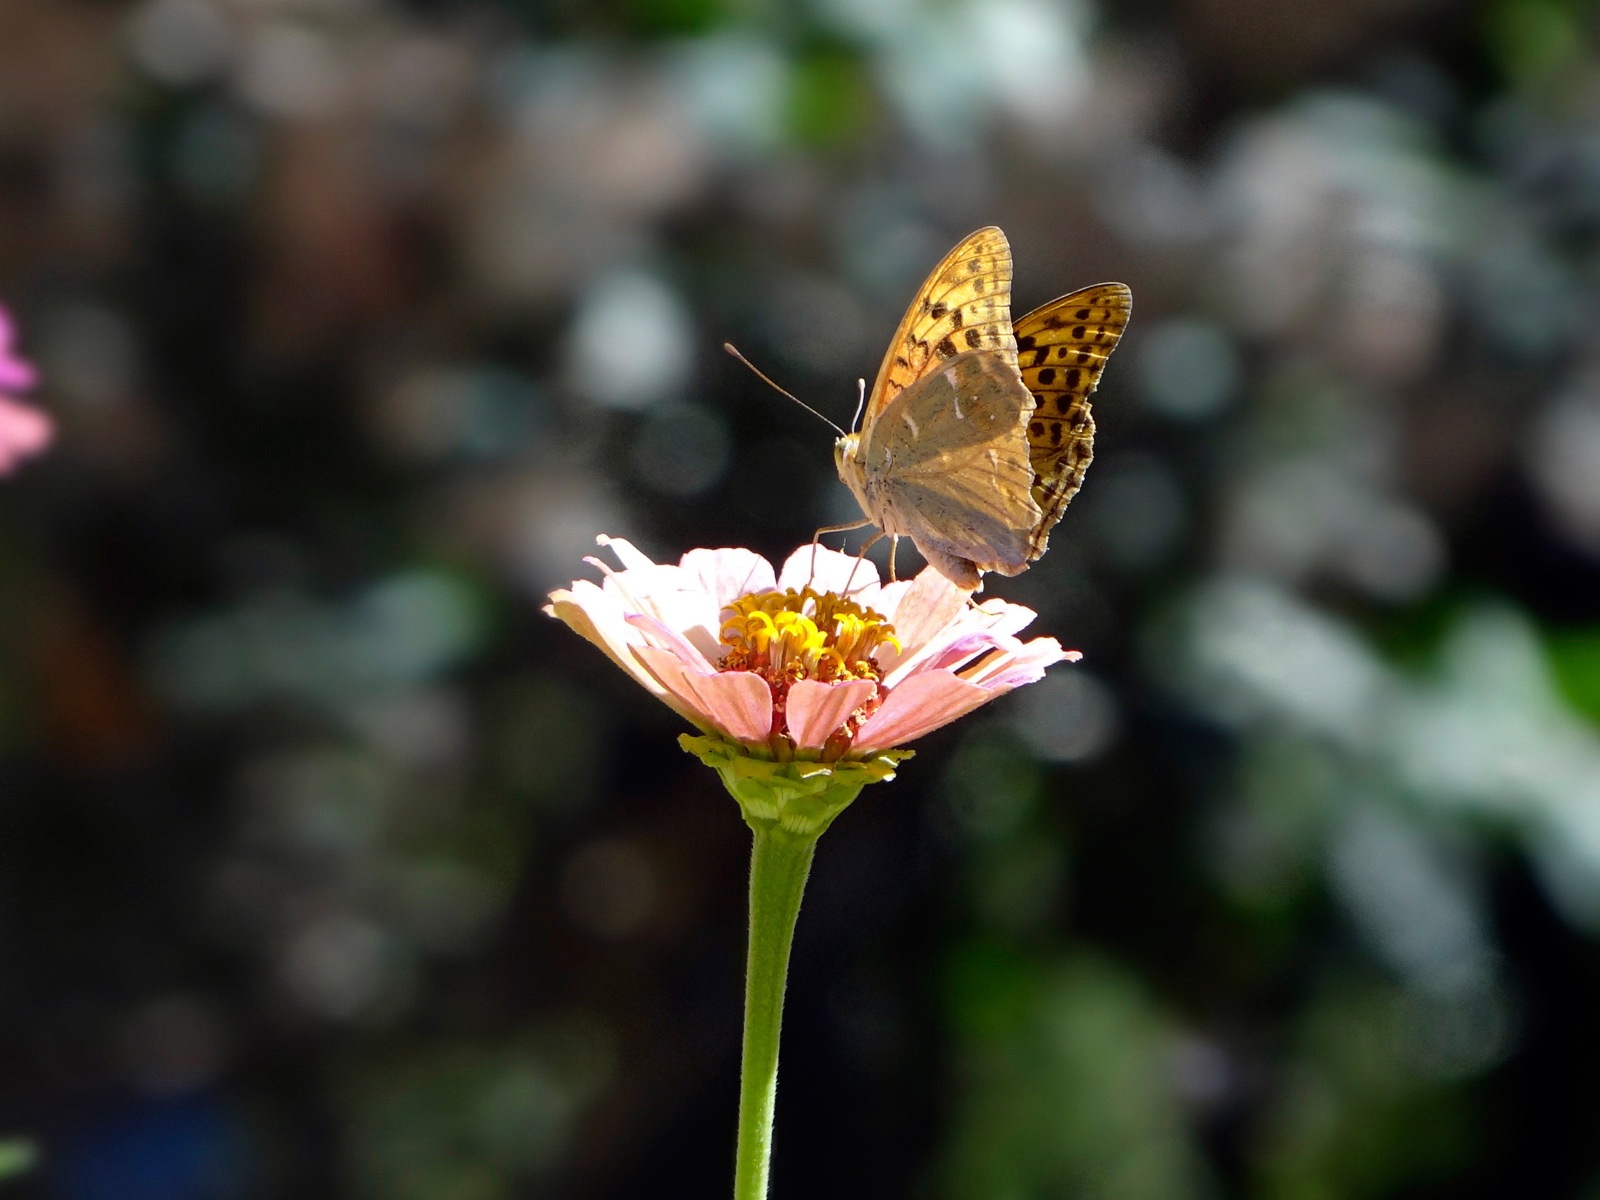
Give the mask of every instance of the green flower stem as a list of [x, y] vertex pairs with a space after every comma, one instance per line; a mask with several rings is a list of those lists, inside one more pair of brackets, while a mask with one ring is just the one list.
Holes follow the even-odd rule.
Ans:
[[819, 835], [791, 833], [776, 825], [766, 828], [754, 825], [749, 898], [749, 931], [734, 1200], [765, 1200], [768, 1187], [783, 1001], [793, 936], [805, 886]]
[[867, 784], [893, 778], [895, 767], [913, 752], [889, 749], [857, 761], [824, 763], [801, 760], [780, 763], [713, 736], [682, 735], [680, 745], [716, 770], [753, 832], [749, 903], [750, 916], [734, 1200], [766, 1200], [769, 1178], [783, 1000], [794, 929], [818, 839]]

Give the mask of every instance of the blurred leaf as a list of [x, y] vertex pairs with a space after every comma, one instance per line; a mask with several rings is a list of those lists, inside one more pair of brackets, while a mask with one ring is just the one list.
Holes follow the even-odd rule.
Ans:
[[944, 782], [948, 806], [964, 830], [980, 841], [1001, 842], [1015, 837], [1027, 827], [1038, 807], [1043, 779], [1038, 761], [1014, 737], [990, 731], [975, 734], [963, 745], [951, 763]]
[[626, 0], [626, 10], [632, 30], [642, 35], [659, 37], [704, 34], [725, 23], [732, 14], [734, 0]]
[[1066, 848], [1060, 839], [1044, 835], [1020, 837], [1004, 844], [984, 848], [973, 855], [973, 892], [977, 917], [988, 928], [1015, 934], [1046, 928], [1058, 906], [1067, 876]]
[[37, 1148], [32, 1142], [22, 1139], [9, 1139], [0, 1142], [0, 1182], [30, 1172], [37, 1164], [39, 1156]]
[[585, 1015], [552, 1020], [527, 1035], [501, 1043], [450, 1042], [408, 1047], [393, 1060], [360, 1069], [348, 1096], [356, 1127], [350, 1146], [359, 1194], [379, 1200], [494, 1200], [515, 1195], [518, 1182], [550, 1167], [564, 1148], [574, 1119], [607, 1085], [613, 1069], [610, 1034]]
[[1560, 74], [1582, 62], [1587, 52], [1582, 9], [1592, 6], [1571, 0], [1503, 0], [1488, 10], [1486, 40], [1490, 55], [1510, 78], [1521, 84], [1535, 84]]
[[1395, 988], [1338, 975], [1327, 981], [1302, 1020], [1296, 1053], [1272, 1103], [1268, 1104], [1261, 1156], [1261, 1195], [1269, 1200], [1303, 1200], [1336, 1196], [1345, 1200], [1394, 1195], [1406, 1185], [1441, 1176], [1464, 1163], [1473, 1146], [1462, 1092], [1435, 1082], [1421, 1066], [1423, 1044], [1429, 1035], [1425, 1012]]
[[1171, 1066], [1175, 1035], [1132, 974], [1085, 951], [1031, 958], [984, 941], [959, 946], [952, 958], [947, 991], [956, 1032], [961, 1089], [942, 1173], [942, 1193], [952, 1200], [1022, 1200], [1050, 1196], [1092, 1196], [1105, 1200], [1200, 1197], [1209, 1194], [1206, 1172], [1176, 1094]]
[[801, 60], [793, 73], [789, 106], [789, 124], [795, 138], [803, 144], [821, 148], [842, 146], [855, 141], [865, 129], [873, 108], [873, 96], [865, 68], [857, 59], [838, 51], [827, 51], [814, 54]]
[[1548, 638], [1552, 668], [1561, 694], [1576, 710], [1600, 722], [1600, 627], [1582, 630], [1557, 632]]

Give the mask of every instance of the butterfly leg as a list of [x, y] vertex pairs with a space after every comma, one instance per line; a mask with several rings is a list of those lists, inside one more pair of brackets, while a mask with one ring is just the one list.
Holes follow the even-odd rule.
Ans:
[[889, 557], [889, 571], [890, 583], [897, 582], [896, 567], [896, 555], [899, 539], [899, 535], [891, 535], [891, 545]]
[[811, 559], [811, 574], [806, 585], [809, 589], [815, 573], [815, 557], [821, 535], [849, 531], [872, 525], [873, 521], [864, 519], [856, 522], [819, 528], [814, 533], [811, 545], [812, 552]]
[[842, 594], [846, 596], [850, 594], [854, 576], [869, 549], [886, 535], [879, 530], [863, 544], [850, 574], [847, 578]]

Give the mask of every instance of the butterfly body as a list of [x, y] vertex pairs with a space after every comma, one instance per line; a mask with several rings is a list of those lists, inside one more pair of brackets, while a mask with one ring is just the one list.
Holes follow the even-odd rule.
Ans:
[[836, 442], [836, 468], [869, 520], [888, 535], [909, 537], [929, 563], [963, 588], [976, 588], [984, 571], [1018, 574], [1045, 551], [1051, 530], [1080, 485], [1092, 455], [1093, 424], [1088, 399], [1128, 320], [1132, 295], [1123, 284], [1099, 284], [1043, 305], [1012, 325], [1009, 312], [1012, 257], [1003, 232], [990, 226], [964, 238], [935, 268], [892, 339], [857, 432]]

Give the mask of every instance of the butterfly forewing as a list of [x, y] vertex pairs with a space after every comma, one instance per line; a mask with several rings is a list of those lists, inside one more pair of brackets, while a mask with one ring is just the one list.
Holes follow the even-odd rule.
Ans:
[[900, 392], [947, 360], [969, 351], [984, 350], [998, 355], [1008, 364], [1016, 364], [1015, 343], [1010, 321], [1011, 253], [1002, 230], [989, 226], [966, 237], [934, 268], [900, 323], [883, 360], [864, 414], [864, 430]]
[[1107, 360], [1126, 327], [1131, 313], [1131, 291], [1121, 283], [1105, 283], [1086, 288], [1045, 304], [1016, 321], [1017, 360], [1023, 382], [1036, 400], [1036, 407], [1026, 427], [1033, 478], [1032, 495], [1042, 517], [1030, 540], [1029, 559], [1037, 558], [1046, 549], [1049, 534], [1080, 485], [1092, 457], [1094, 426], [1089, 400]]

